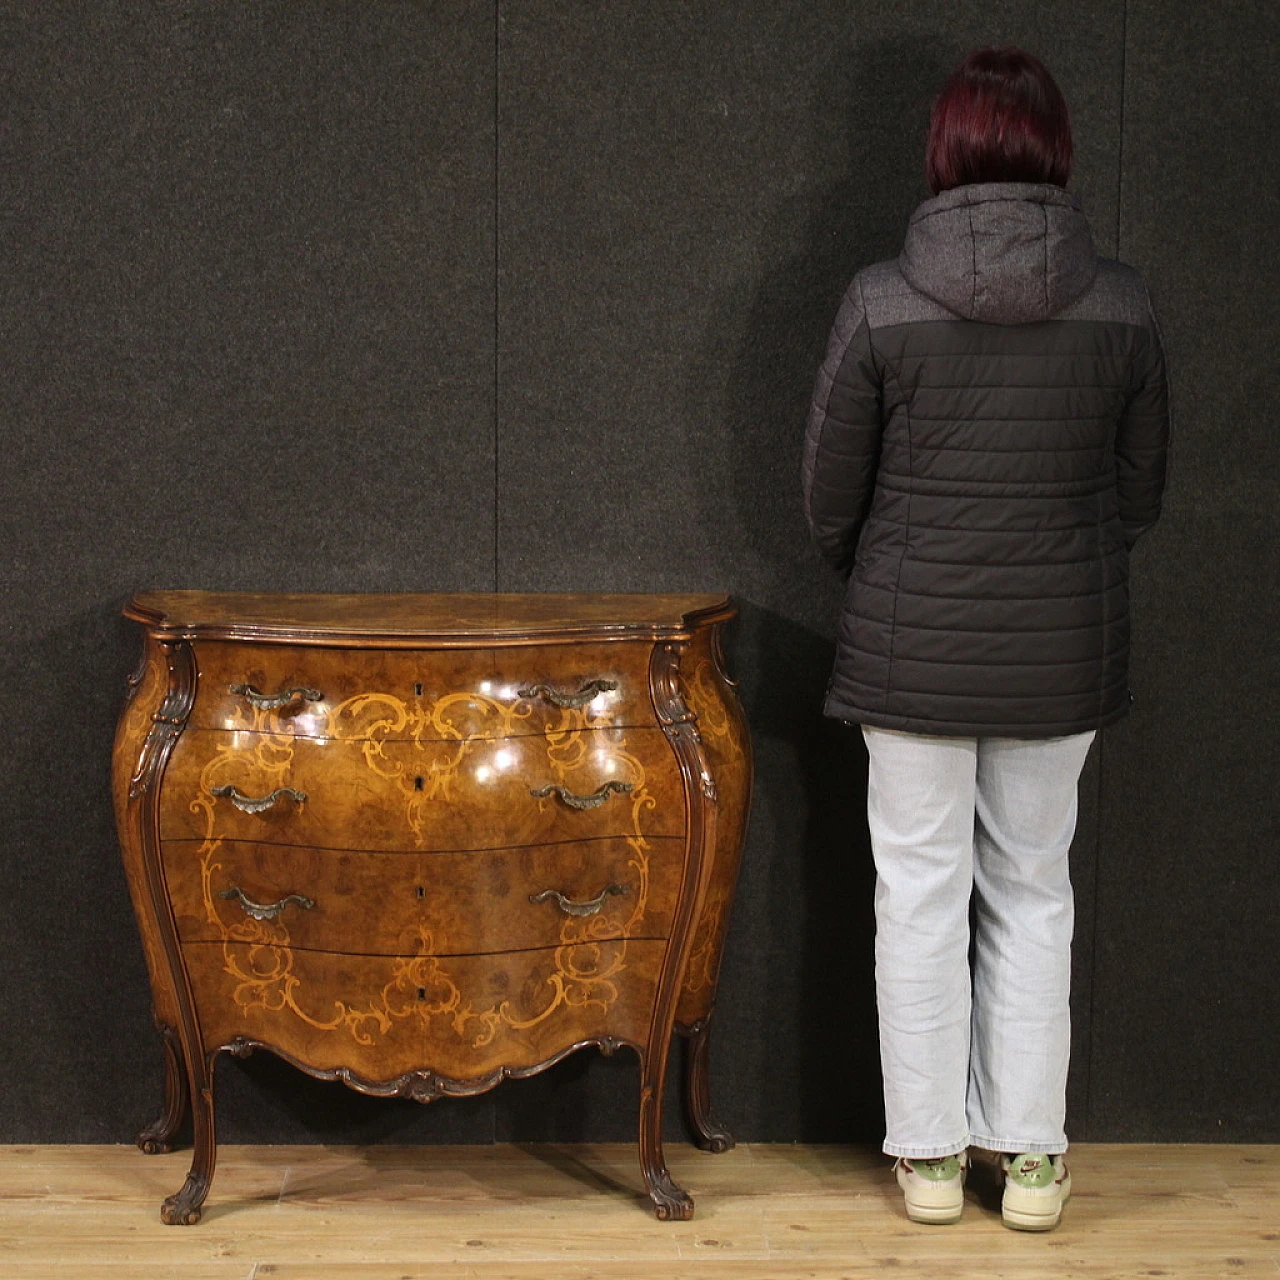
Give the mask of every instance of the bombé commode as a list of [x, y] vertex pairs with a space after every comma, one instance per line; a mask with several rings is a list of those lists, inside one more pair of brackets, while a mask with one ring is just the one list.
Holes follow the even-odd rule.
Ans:
[[659, 1218], [688, 1218], [694, 1202], [667, 1172], [660, 1139], [664, 1080], [673, 1031], [690, 1037], [687, 1102], [700, 1141], [714, 1151], [733, 1145], [708, 1108], [708, 1031], [750, 799], [751, 753], [747, 725], [720, 656], [720, 629], [735, 613], [724, 596], [266, 595], [169, 592], [135, 595], [124, 612], [145, 629], [144, 650], [116, 736], [113, 792], [125, 868], [143, 942], [167, 1067], [163, 1113], [137, 1139], [144, 1152], [166, 1151], [190, 1107], [195, 1151], [186, 1183], [161, 1208], [166, 1223], [198, 1222], [216, 1159], [213, 1075], [218, 1054], [268, 1049], [302, 1070], [371, 1094], [429, 1099], [481, 1093], [510, 1076], [530, 1076], [584, 1046], [634, 1048], [640, 1063], [639, 1156], [645, 1184]]

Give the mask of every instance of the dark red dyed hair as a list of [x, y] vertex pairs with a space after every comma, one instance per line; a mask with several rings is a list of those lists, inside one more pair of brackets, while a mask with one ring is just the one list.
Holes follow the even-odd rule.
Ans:
[[926, 180], [934, 195], [963, 184], [994, 182], [1049, 183], [1065, 187], [1070, 175], [1073, 149], [1070, 120], [1066, 102], [1051, 75], [1039, 60], [1017, 47], [980, 49], [970, 54], [943, 87], [932, 108], [926, 152]]

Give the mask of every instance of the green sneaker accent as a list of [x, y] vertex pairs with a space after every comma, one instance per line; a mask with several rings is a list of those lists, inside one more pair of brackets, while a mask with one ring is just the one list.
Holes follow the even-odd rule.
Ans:
[[1009, 1180], [1022, 1187], [1033, 1189], [1048, 1187], [1054, 1183], [1056, 1174], [1051, 1155], [1036, 1153], [1029, 1153], [1016, 1156], [1008, 1167], [1007, 1174]]
[[939, 1182], [946, 1181], [959, 1177], [962, 1169], [958, 1155], [951, 1155], [934, 1159], [910, 1159], [910, 1167], [916, 1174], [929, 1181]]

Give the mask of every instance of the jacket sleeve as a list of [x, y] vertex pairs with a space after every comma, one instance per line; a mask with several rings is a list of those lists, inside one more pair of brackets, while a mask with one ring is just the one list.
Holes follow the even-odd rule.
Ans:
[[1160, 328], [1148, 294], [1148, 326], [1136, 353], [1130, 397], [1117, 428], [1115, 446], [1118, 504], [1126, 545], [1130, 550], [1141, 535], [1154, 525], [1159, 516], [1165, 484], [1167, 455], [1171, 426], [1165, 356]]
[[855, 279], [842, 301], [816, 383], [807, 420], [802, 466], [804, 509], [810, 532], [821, 554], [838, 568], [848, 571], [853, 563], [859, 531], [869, 509], [874, 490], [880, 448], [882, 391], [881, 378], [874, 360], [859, 279]]

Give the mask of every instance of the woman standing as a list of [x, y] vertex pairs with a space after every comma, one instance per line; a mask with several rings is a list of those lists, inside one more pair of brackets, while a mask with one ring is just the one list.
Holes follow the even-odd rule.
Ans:
[[[1067, 106], [1048, 71], [1028, 53], [1012, 48], [974, 52], [945, 85], [932, 110], [925, 170], [933, 196], [912, 215], [901, 256], [859, 271], [841, 304], [809, 413], [803, 464], [804, 507], [818, 549], [849, 577], [826, 713], [862, 726], [869, 755], [868, 820], [876, 868], [876, 973], [887, 1139], [912, 1220], [951, 1223], [960, 1217], [969, 1146], [1001, 1154], [1004, 1222], [1019, 1229], [1053, 1228], [1070, 1190], [1064, 1127], [1073, 903], [1067, 859], [1077, 817], [1077, 782], [1095, 732], [1128, 712], [1128, 553], [1159, 515], [1169, 428], [1163, 347], [1147, 290], [1135, 270], [1097, 256], [1078, 199], [1066, 191], [1073, 150]], [[974, 908], [973, 967], [969, 965], [971, 896]]]

